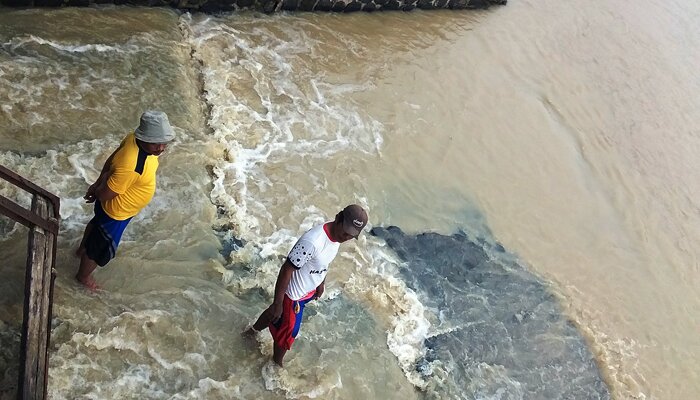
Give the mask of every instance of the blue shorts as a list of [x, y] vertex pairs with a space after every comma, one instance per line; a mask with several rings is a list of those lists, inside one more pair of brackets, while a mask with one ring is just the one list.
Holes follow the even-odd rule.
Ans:
[[104, 266], [114, 257], [123, 233], [131, 218], [124, 220], [115, 220], [108, 216], [103, 210], [99, 201], [95, 201], [95, 215], [89, 223], [93, 225], [91, 230], [86, 238], [85, 245], [86, 255], [100, 266]]

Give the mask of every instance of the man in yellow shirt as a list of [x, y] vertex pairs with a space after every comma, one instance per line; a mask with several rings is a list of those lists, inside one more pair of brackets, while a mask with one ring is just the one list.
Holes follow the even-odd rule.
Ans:
[[84, 197], [88, 203], [95, 203], [95, 215], [86, 227], [84, 235], [76, 254], [80, 257], [80, 265], [75, 279], [92, 290], [98, 287], [91, 275], [97, 265], [104, 266], [114, 257], [123, 232], [131, 219], [135, 215], [151, 201], [156, 189], [156, 172], [159, 164], [158, 157], [175, 136], [166, 114], [160, 111], [147, 111], [142, 114], [138, 128], [132, 133], [128, 134], [119, 147], [107, 160], [97, 181], [89, 187]]

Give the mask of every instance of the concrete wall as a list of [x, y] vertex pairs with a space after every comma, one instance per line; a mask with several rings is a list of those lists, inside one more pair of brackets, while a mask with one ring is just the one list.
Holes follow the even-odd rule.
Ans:
[[293, 11], [327, 11], [342, 12], [392, 10], [399, 10], [408, 11], [416, 8], [423, 9], [470, 9], [485, 8], [497, 4], [501, 5], [506, 4], [507, 0], [0, 0], [0, 4], [12, 7], [52, 7], [75, 6], [89, 6], [95, 4], [109, 4], [143, 6], [167, 6], [184, 10], [209, 12], [230, 11], [245, 9], [254, 9], [268, 13], [284, 10]]

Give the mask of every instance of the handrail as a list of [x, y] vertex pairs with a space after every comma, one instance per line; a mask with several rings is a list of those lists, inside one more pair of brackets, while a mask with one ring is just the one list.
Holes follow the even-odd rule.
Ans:
[[30, 193], [44, 197], [51, 203], [54, 210], [54, 215], [59, 216], [60, 201], [59, 197], [48, 191], [42, 188], [11, 170], [1, 165], [0, 166], [0, 178], [1, 178]]
[[60, 213], [60, 198], [10, 170], [0, 165], [0, 178], [32, 194], [31, 208], [27, 209], [0, 194], [0, 213], [7, 216], [29, 228], [27, 259], [24, 282], [25, 288], [22, 330], [20, 351], [17, 400], [43, 400], [47, 398], [49, 345], [50, 341], [54, 283], [56, 276], [55, 264]]
[[18, 205], [11, 200], [1, 195], [0, 196], [0, 211], [15, 220], [30, 228], [34, 226], [38, 226], [54, 234], [58, 234], [58, 222], [56, 218], [52, 218], [44, 219], [32, 212]]

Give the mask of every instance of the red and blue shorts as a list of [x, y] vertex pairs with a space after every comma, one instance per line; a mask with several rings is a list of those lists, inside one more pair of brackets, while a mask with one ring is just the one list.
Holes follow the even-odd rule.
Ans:
[[283, 312], [281, 318], [275, 323], [270, 323], [268, 327], [272, 335], [276, 345], [289, 351], [300, 329], [304, 307], [309, 302], [314, 298], [315, 290], [309, 293], [299, 300], [292, 300], [285, 294], [283, 305]]

